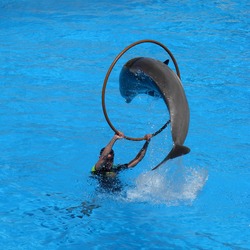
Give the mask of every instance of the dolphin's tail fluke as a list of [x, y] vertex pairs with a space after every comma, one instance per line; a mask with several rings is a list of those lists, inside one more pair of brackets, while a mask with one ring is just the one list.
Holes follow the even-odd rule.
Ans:
[[166, 156], [167, 160], [175, 158], [189, 153], [190, 151], [191, 150], [187, 147], [182, 145], [174, 145], [174, 146], [167, 156], [167, 158]]
[[174, 145], [174, 146], [167, 156], [166, 157], [165, 159], [152, 169], [153, 170], [157, 169], [160, 166], [167, 161], [171, 159], [177, 158], [178, 157], [189, 153], [190, 151], [191, 150], [187, 147], [182, 145]]

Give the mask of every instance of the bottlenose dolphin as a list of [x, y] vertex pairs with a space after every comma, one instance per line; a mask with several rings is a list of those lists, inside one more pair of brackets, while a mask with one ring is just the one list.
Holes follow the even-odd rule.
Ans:
[[189, 148], [183, 145], [188, 132], [190, 112], [188, 104], [180, 78], [168, 67], [168, 61], [162, 62], [151, 58], [139, 57], [130, 60], [124, 65], [120, 73], [119, 84], [120, 82], [120, 94], [125, 98], [127, 103], [131, 102], [136, 95], [144, 93], [153, 96], [163, 98], [168, 108], [171, 122], [171, 131], [173, 142], [173, 147], [166, 157], [155, 167], [152, 170], [157, 168], [168, 160], [184, 155], [190, 152]]

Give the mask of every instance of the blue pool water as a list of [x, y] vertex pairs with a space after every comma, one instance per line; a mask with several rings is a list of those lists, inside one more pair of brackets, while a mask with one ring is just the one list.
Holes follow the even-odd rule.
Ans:
[[[0, 6], [0, 150], [0, 249], [171, 249], [250, 249], [250, 196], [249, 117], [250, 103], [249, 80], [249, 20], [250, 6], [247, 0], [199, 1], [192, 0], [182, 1], [120, 1], [116, 3], [109, 1], [64, 0], [60, 1], [2, 0]], [[169, 162], [157, 171], [150, 171], [167, 153], [171, 146], [170, 128], [153, 138], [145, 158], [135, 169], [121, 173], [120, 179], [124, 187], [120, 194], [98, 193], [98, 183], [88, 174], [98, 157], [99, 149], [109, 141], [113, 134], [102, 113], [101, 100], [101, 89], [106, 72], [115, 57], [123, 48], [140, 39], [154, 39], [166, 45], [173, 53], [179, 64], [183, 85], [189, 102], [191, 117], [189, 132], [185, 144], [191, 148], [190, 154]], [[138, 136], [154, 132], [167, 118], [166, 108], [162, 101], [140, 96], [132, 104], [125, 104], [118, 91], [118, 76], [123, 63], [136, 56], [147, 56], [164, 61], [168, 58], [162, 49], [152, 44], [143, 44], [131, 50], [118, 62], [111, 75], [107, 89], [107, 104], [110, 117], [117, 127], [127, 135]], [[124, 163], [132, 159], [143, 143], [121, 140], [115, 146], [117, 163]]]

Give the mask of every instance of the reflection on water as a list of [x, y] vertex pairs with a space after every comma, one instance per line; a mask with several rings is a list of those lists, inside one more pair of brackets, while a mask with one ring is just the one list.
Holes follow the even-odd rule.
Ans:
[[78, 206], [71, 207], [66, 209], [69, 214], [70, 212], [70, 216], [73, 218], [77, 217], [79, 218], [83, 218], [83, 216], [90, 216], [92, 214], [93, 210], [100, 207], [100, 205], [96, 204], [93, 202], [84, 201]]

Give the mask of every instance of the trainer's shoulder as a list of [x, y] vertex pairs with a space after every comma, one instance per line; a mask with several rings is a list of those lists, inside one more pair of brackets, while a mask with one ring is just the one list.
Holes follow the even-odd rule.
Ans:
[[114, 170], [119, 171], [123, 170], [128, 169], [128, 164], [117, 164], [119, 165], [114, 165], [113, 168]]

